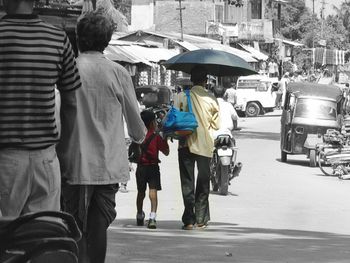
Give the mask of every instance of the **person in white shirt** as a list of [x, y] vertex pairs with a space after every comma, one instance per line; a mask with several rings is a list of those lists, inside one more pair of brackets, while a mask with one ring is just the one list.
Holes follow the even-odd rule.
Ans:
[[130, 179], [130, 175], [127, 150], [125, 143], [123, 119], [125, 118], [129, 137], [136, 143], [142, 143], [145, 138], [147, 130], [141, 118], [133, 83], [130, 75], [124, 67], [119, 64], [109, 60], [104, 56], [103, 51], [108, 45], [114, 31], [114, 26], [109, 19], [97, 13], [88, 13], [79, 20], [76, 27], [79, 55], [76, 61], [81, 80], [82, 86], [77, 92], [77, 118], [66, 147], [61, 147], [57, 152], [60, 159], [63, 183], [62, 192], [62, 198], [63, 210], [73, 215], [82, 233], [82, 239], [78, 242], [79, 250], [79, 262], [104, 263], [107, 249], [107, 229], [116, 217], [116, 195], [121, 183], [125, 183]]
[[290, 83], [289, 76], [289, 72], [286, 72], [279, 81], [279, 89], [280, 89], [282, 93], [281, 104], [283, 108], [286, 92], [287, 88], [289, 81]]
[[223, 96], [224, 90], [222, 87], [218, 86], [214, 88], [214, 94], [217, 99], [219, 105], [220, 125], [220, 129], [216, 131], [214, 131], [213, 135], [215, 139], [219, 134], [228, 134], [232, 135], [233, 130], [237, 129], [237, 123], [239, 118], [236, 111], [232, 105], [231, 103], [227, 102], [222, 98]]
[[225, 92], [223, 96], [224, 100], [225, 100], [230, 103], [231, 103], [234, 108], [237, 103], [237, 96], [236, 87], [235, 83], [231, 83], [230, 89], [229, 87]]
[[273, 60], [271, 59], [268, 63], [268, 76], [271, 77], [275, 77], [275, 65]]

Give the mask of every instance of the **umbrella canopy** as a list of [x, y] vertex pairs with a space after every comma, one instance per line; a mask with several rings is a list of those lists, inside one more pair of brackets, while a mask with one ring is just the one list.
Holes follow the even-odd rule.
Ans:
[[208, 74], [216, 76], [243, 76], [247, 75], [258, 74], [247, 62], [238, 56], [224, 51], [215, 50], [211, 49], [199, 49], [196, 50], [185, 52], [175, 56], [164, 62], [163, 64], [167, 69], [181, 71], [188, 73], [191, 73], [191, 70], [196, 66], [202, 66], [206, 68]]

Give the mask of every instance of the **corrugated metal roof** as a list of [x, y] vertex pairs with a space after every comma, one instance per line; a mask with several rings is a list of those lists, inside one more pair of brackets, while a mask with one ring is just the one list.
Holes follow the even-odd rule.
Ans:
[[149, 47], [145, 47], [137, 45], [132, 45], [128, 46], [123, 46], [119, 48], [121, 48], [130, 54], [135, 55], [133, 56], [139, 57], [151, 62], [156, 62], [168, 60], [170, 58], [178, 54], [180, 52], [177, 50], [173, 49], [157, 48]]
[[213, 43], [197, 43], [196, 45], [202, 48], [212, 49], [217, 50], [225, 51], [232, 54], [240, 57], [249, 63], [256, 62], [258, 61], [254, 58], [247, 52], [234, 48], [230, 46], [221, 44]]
[[[164, 38], [168, 38], [172, 40], [189, 51], [203, 48], [206, 49], [212, 49], [224, 51], [238, 56], [250, 63], [254, 62], [258, 62], [250, 53], [242, 50], [237, 49], [227, 45], [223, 45], [220, 41], [198, 36], [183, 34], [184, 41], [179, 40], [181, 34], [173, 32], [169, 32], [160, 34], [154, 32], [142, 31], [143, 33], [150, 34]], [[172, 56], [166, 58], [166, 54], [173, 54], [173, 57], [179, 53], [172, 53], [173, 50], [169, 49], [162, 49], [169, 52], [161, 51], [162, 48], [155, 48], [155, 52], [149, 48], [148, 49], [149, 53], [152, 60], [148, 59], [150, 61], [154, 62], [158, 62], [161, 60], [166, 60]], [[138, 53], [138, 50], [134, 50], [131, 52], [135, 52], [142, 56], [147, 56], [143, 52], [147, 51], [142, 49], [141, 54]], [[163, 59], [157, 58], [162, 54], [160, 53], [164, 53]], [[134, 32], [126, 36], [126, 37], [136, 33]], [[125, 36], [121, 38], [123, 40]]]
[[128, 56], [123, 54], [117, 47], [109, 45], [106, 48], [104, 51], [105, 56], [109, 59], [113, 61], [124, 62], [132, 64], [140, 63], [141, 62]]
[[191, 51], [199, 49], [200, 48], [195, 45], [189, 42], [185, 41], [180, 41], [174, 40], [175, 44], [176, 43], [182, 47], [189, 51]]
[[253, 57], [259, 60], [264, 60], [264, 61], [268, 59], [268, 55], [266, 55], [263, 53], [259, 51], [253, 47], [247, 45], [241, 44], [239, 44], [242, 48], [249, 52]]
[[172, 57], [178, 54], [180, 51], [173, 49], [158, 48], [152, 47], [147, 47], [133, 44], [125, 45], [127, 44], [118, 45], [114, 45], [110, 44], [105, 50], [106, 57], [112, 60], [117, 61], [121, 61], [133, 64], [142, 63], [152, 66], [152, 63], [157, 63], [160, 61], [167, 60]]
[[286, 44], [294, 46], [303, 46], [305, 45], [294, 41], [287, 40], [278, 38], [273, 38], [276, 40], [281, 41]]

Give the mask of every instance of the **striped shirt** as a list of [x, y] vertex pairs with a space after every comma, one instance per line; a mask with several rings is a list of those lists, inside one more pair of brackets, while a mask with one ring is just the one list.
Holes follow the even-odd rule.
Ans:
[[44, 22], [35, 15], [6, 15], [0, 21], [0, 148], [42, 149], [50, 146], [58, 142], [59, 136], [55, 118], [55, 86], [62, 92], [71, 91], [81, 86], [80, 79], [76, 66], [74, 55], [70, 42], [64, 31]]

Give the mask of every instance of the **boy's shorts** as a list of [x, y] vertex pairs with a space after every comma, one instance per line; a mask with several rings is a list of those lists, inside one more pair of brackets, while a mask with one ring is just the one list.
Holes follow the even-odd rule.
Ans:
[[136, 171], [136, 176], [137, 188], [139, 192], [146, 192], [147, 182], [150, 190], [151, 189], [161, 190], [160, 172], [158, 163], [153, 165], [138, 165]]

